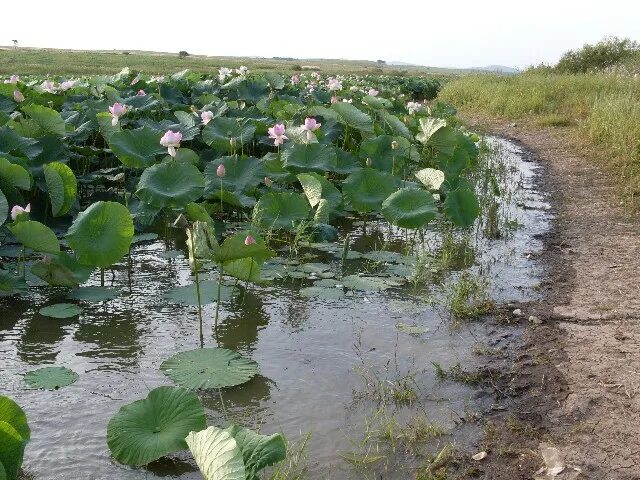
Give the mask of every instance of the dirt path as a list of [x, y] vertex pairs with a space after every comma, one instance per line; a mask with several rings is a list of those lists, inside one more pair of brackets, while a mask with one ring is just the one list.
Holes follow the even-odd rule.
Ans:
[[578, 467], [583, 473], [568, 467], [560, 476], [548, 478], [568, 479], [621, 480], [640, 479], [640, 222], [625, 216], [616, 199], [614, 183], [586, 155], [572, 148], [562, 129], [544, 129], [467, 116], [469, 124], [519, 141], [547, 169], [542, 182], [550, 195], [556, 218], [542, 261], [549, 267], [545, 301], [525, 308], [525, 315], [537, 315], [544, 323], [532, 326], [525, 333], [525, 345], [513, 369], [510, 384], [513, 406], [507, 413], [494, 419], [496, 428], [488, 430], [486, 448], [491, 452], [484, 463], [479, 463], [482, 479], [532, 479], [537, 469], [543, 465], [540, 454], [540, 442], [546, 442], [558, 448], [567, 465]]

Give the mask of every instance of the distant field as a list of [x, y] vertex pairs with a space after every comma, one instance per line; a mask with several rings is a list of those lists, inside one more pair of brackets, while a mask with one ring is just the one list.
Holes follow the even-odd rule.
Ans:
[[126, 67], [152, 74], [165, 74], [187, 69], [204, 73], [216, 73], [221, 66], [234, 67], [245, 65], [255, 71], [276, 69], [281, 72], [293, 72], [301, 69], [310, 69], [314, 67], [326, 73], [351, 73], [372, 74], [408, 72], [414, 74], [426, 74], [442, 76], [448, 76], [463, 72], [462, 70], [408, 66], [380, 66], [376, 62], [364, 61], [318, 59], [301, 59], [285, 60], [261, 58], [189, 56], [180, 59], [177, 54], [133, 51], [126, 52], [84, 51], [0, 47], [0, 74], [86, 75], [99, 74], [114, 74]]

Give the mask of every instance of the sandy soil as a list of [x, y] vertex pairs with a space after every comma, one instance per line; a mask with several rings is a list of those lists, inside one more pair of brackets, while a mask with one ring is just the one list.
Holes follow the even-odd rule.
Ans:
[[613, 480], [640, 479], [640, 222], [623, 212], [616, 197], [615, 185], [582, 148], [571, 145], [566, 130], [542, 128], [462, 115], [475, 128], [508, 137], [520, 143], [546, 168], [540, 186], [549, 192], [556, 217], [553, 230], [548, 237], [542, 260], [548, 268], [548, 277], [544, 283], [545, 301], [523, 307], [524, 316], [537, 315], [542, 324], [531, 324], [525, 334], [525, 343], [508, 378], [509, 410], [489, 417], [484, 448], [488, 453], [487, 459], [469, 463], [467, 472], [476, 473], [476, 478], [513, 480], [534, 478], [537, 470], [545, 465], [540, 453], [543, 442], [557, 448], [566, 468], [558, 475], [539, 478]]

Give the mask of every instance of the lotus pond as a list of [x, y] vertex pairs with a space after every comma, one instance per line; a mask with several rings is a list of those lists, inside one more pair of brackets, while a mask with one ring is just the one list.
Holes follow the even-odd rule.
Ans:
[[470, 447], [482, 432], [476, 416], [501, 401], [485, 383], [481, 368], [488, 361], [506, 365], [520, 327], [506, 325], [495, 306], [534, 298], [541, 267], [534, 261], [550, 219], [543, 195], [536, 190], [537, 166], [516, 146], [502, 139], [480, 137], [461, 128], [452, 107], [433, 101], [427, 90], [409, 89], [407, 79], [390, 77], [259, 74], [222, 70], [215, 79], [185, 71], [164, 79], [127, 71], [114, 76], [73, 79], [15, 78], [0, 85], [0, 314], [0, 478], [93, 479], [420, 478], [445, 470], [453, 449]]

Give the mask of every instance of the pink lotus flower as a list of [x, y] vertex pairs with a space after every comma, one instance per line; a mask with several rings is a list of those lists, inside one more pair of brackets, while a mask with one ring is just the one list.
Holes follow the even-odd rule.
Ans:
[[274, 146], [282, 145], [284, 142], [284, 140], [288, 140], [288, 138], [285, 134], [285, 128], [284, 124], [275, 124], [274, 126], [268, 129], [269, 138], [274, 139]]
[[328, 81], [327, 87], [329, 91], [337, 91], [342, 89], [342, 84], [338, 79], [334, 78], [330, 78]]
[[168, 152], [171, 157], [176, 157], [176, 148], [180, 148], [180, 143], [182, 139], [182, 133], [169, 130], [163, 135], [160, 141], [161, 145], [168, 148]]
[[300, 79], [299, 75], [293, 75], [291, 78], [291, 83], [292, 85], [296, 85], [300, 83]]
[[273, 185], [273, 181], [268, 177], [265, 177], [264, 180], [264, 182], [267, 187], [271, 187]]
[[29, 213], [31, 209], [30, 204], [27, 204], [27, 206], [23, 208], [22, 206], [16, 205], [12, 208], [11, 213], [11, 218], [14, 222], [18, 216], [22, 214]]
[[368, 95], [375, 97], [378, 96], [379, 92], [379, 91], [373, 88], [372, 88], [368, 91]]
[[307, 141], [311, 141], [313, 137], [313, 132], [321, 127], [321, 124], [317, 122], [314, 118], [308, 117], [307, 117], [304, 122], [303, 129], [306, 130]]
[[216, 175], [221, 178], [225, 176], [226, 172], [226, 170], [224, 164], [220, 164], [217, 168], [216, 171]]
[[125, 106], [120, 103], [116, 102], [111, 106], [109, 107], [109, 111], [113, 118], [112, 119], [112, 126], [116, 126], [118, 124], [119, 118], [127, 113], [127, 109], [126, 106]]
[[218, 71], [219, 75], [219, 81], [223, 83], [226, 78], [227, 77], [231, 75], [232, 71], [231, 69], [225, 67], [221, 67]]
[[256, 242], [255, 238], [250, 234], [248, 234], [245, 239], [244, 244], [247, 246], [255, 244]]
[[245, 66], [240, 66], [237, 70], [236, 68], [236, 72], [241, 75], [244, 75], [248, 73], [248, 68]]
[[13, 95], [14, 101], [19, 103], [24, 101], [25, 99], [25, 98], [21, 91], [16, 89], [15, 91], [14, 89]]
[[15, 75], [10, 75], [12, 76], [8, 79], [5, 79], [4, 82], [6, 84], [17, 84], [17, 83], [19, 80], [19, 76]]
[[413, 114], [418, 111], [422, 108], [422, 105], [420, 103], [411, 101], [407, 103], [407, 107], [409, 114]]
[[336, 96], [332, 96], [330, 101], [332, 105], [333, 104], [338, 103], [338, 97]]
[[63, 82], [59, 85], [59, 89], [63, 91], [66, 91], [74, 87], [75, 85], [75, 81], [69, 80]]
[[139, 96], [146, 96], [146, 92], [142, 89], [140, 89], [137, 93], [136, 95]]
[[55, 83], [49, 80], [45, 80], [41, 85], [42, 90], [49, 93], [53, 93], [55, 90]]
[[214, 115], [213, 112], [209, 111], [203, 111], [200, 116], [203, 124], [206, 125], [212, 120]]

